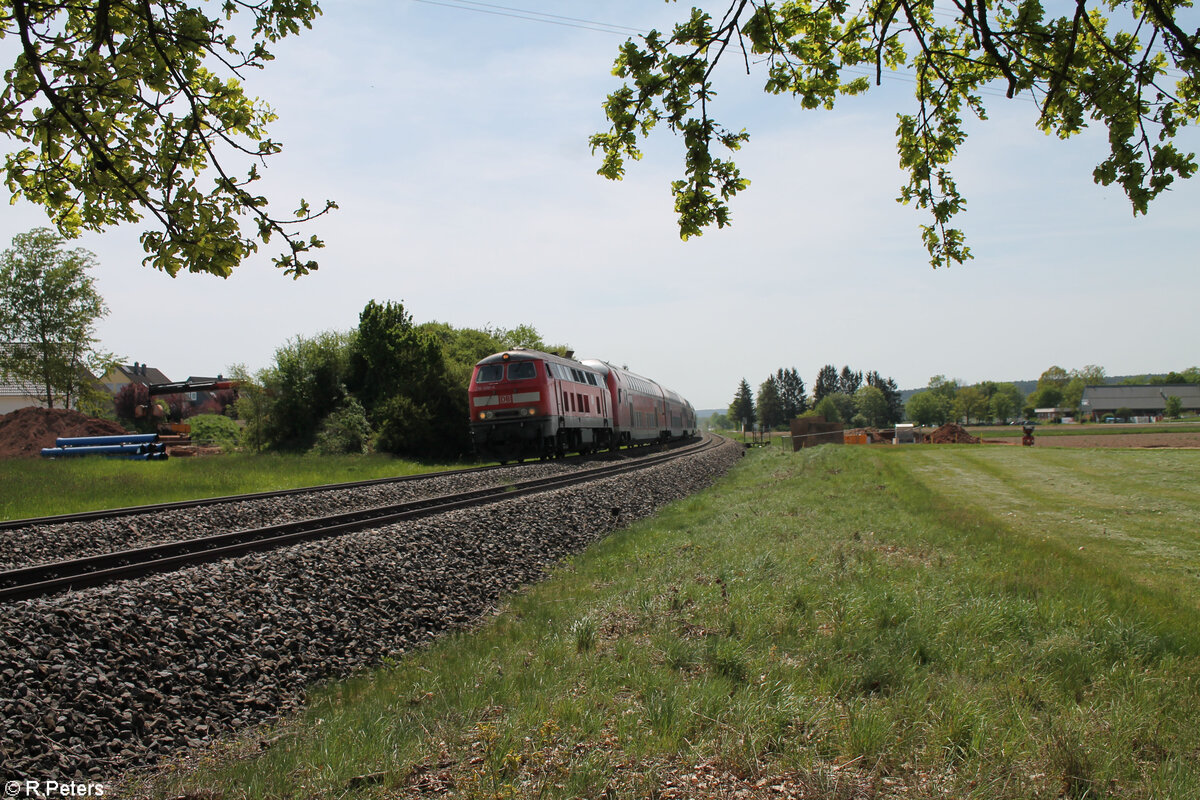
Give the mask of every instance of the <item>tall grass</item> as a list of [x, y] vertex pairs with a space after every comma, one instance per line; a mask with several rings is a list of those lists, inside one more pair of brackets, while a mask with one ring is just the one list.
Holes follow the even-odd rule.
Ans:
[[[201, 773], [160, 775], [155, 790], [161, 797], [200, 787], [218, 797], [394, 797], [453, 791], [458, 797], [642, 797], [688, 790], [701, 797], [781, 784], [821, 797], [1098, 798], [1200, 797], [1200, 616], [1193, 592], [1181, 595], [1175, 574], [1079, 541], [1095, 524], [1122, 536], [1094, 462], [1070, 453], [1020, 449], [822, 447], [797, 453], [755, 452], [716, 488], [601, 542], [545, 582], [517, 594], [487, 623], [355, 680], [318, 690], [304, 716], [283, 728], [281, 741], [259, 757], [225, 760]], [[1167, 520], [1200, 519], [1200, 499], [1177, 494], [1176, 485], [1200, 467], [1200, 453], [1152, 454], [1123, 458], [1119, 467], [1146, 504], [1174, 508]], [[1196, 574], [1200, 560], [1168, 521], [1163, 538], [1178, 540], [1173, 558]], [[1080, 498], [1067, 515], [1047, 515], [1054, 493], [1050, 480]]]
[[216, 457], [178, 458], [163, 462], [153, 462], [95, 459], [0, 459], [0, 519], [15, 519], [100, 509], [381, 478], [445, 469], [445, 465], [425, 465], [384, 456], [230, 455]]

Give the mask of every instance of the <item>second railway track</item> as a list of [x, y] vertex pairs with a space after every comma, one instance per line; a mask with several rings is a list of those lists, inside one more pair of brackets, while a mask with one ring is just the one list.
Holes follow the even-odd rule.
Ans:
[[0, 601], [13, 601], [93, 586], [290, 545], [310, 540], [335, 536], [462, 508], [483, 505], [598, 480], [645, 468], [697, 453], [715, 445], [708, 438], [675, 449], [616, 464], [607, 464], [567, 474], [357, 510], [350, 512], [194, 538], [8, 570], [0, 573]]

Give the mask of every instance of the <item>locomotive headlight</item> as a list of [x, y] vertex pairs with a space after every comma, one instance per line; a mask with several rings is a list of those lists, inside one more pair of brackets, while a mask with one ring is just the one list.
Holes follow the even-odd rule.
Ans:
[[531, 407], [527, 409], [527, 411], [528, 415], [532, 416], [536, 414], [536, 408], [532, 407]]
[[487, 417], [487, 412], [485, 411], [480, 411], [478, 416], [480, 420], [485, 420]]

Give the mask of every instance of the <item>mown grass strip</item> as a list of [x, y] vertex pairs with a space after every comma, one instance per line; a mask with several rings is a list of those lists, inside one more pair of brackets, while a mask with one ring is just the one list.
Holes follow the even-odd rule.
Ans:
[[44, 460], [40, 459], [2, 459], [0, 467], [0, 519], [14, 519], [293, 488], [397, 476], [454, 468], [446, 465], [426, 465], [385, 456], [307, 456], [230, 454], [217, 457], [177, 458], [162, 462], [145, 462], [99, 459]]
[[[200, 789], [212, 797], [406, 797], [448, 792], [460, 797], [575, 797], [718, 796], [742, 789], [768, 796], [771, 785], [802, 787], [813, 796], [1150, 798], [1200, 796], [1200, 627], [1195, 602], [1145, 569], [1147, 562], [1077, 548], [1068, 528], [1046, 528], [1040, 517], [995, 507], [991, 494], [954, 488], [962, 475], [992, 487], [995, 473], [1018, 473], [1022, 464], [1076, 486], [1095, 463], [1016, 449], [992, 462], [982, 448], [821, 448], [796, 453], [755, 452], [717, 487], [598, 544], [547, 580], [516, 595], [488, 622], [358, 679], [316, 692], [304, 717], [280, 728], [280, 740], [263, 754], [241, 760], [227, 754], [201, 773], [160, 773], [159, 797]], [[1185, 453], [1183, 462], [1124, 460], [1123, 472], [1195, 470]], [[1102, 490], [1083, 494], [1075, 512], [1106, 514]]]
[[[1041, 424], [1036, 427], [1034, 436], [1077, 436], [1155, 434], [1193, 433], [1200, 432], [1200, 424], [1194, 422], [1166, 422], [1147, 424]], [[971, 426], [970, 431], [987, 439], [1002, 438], [1020, 438], [1023, 434], [1022, 425], [1009, 425], [1007, 426]]]

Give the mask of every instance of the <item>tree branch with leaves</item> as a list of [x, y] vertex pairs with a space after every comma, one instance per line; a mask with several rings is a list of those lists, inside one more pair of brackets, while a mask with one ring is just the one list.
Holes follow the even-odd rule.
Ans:
[[[267, 45], [310, 26], [320, 10], [315, 0], [222, 0], [218, 15], [209, 16], [209, 5], [179, 0], [99, 0], [95, 2], [0, 0], [0, 38], [15, 36], [20, 47], [0, 95], [0, 131], [19, 145], [5, 160], [5, 183], [13, 195], [43, 206], [60, 233], [66, 236], [150, 218], [154, 224], [140, 235], [148, 264], [173, 276], [182, 270], [227, 277], [245, 258], [277, 236], [285, 246], [273, 262], [294, 278], [318, 268], [308, 253], [324, 245], [317, 236], [301, 237], [299, 226], [337, 207], [329, 200], [318, 210], [301, 200], [294, 214], [279, 216], [269, 211], [267, 198], [253, 190], [266, 159], [282, 150], [265, 129], [276, 116], [268, 106], [244, 94], [241, 81], [248, 70], [262, 68], [273, 58]], [[240, 13], [251, 43], [245, 48], [229, 29]]]
[[881, 83], [886, 69], [915, 79], [915, 110], [898, 112], [897, 141], [900, 164], [909, 177], [898, 200], [928, 211], [933, 221], [921, 229], [934, 268], [972, 258], [961, 230], [951, 224], [966, 205], [949, 168], [965, 140], [964, 113], [986, 120], [983, 92], [999, 84], [1007, 98], [1029, 97], [1037, 107], [1037, 127], [1066, 139], [1093, 123], [1107, 128], [1111, 152], [1092, 172], [1097, 184], [1121, 186], [1137, 215], [1147, 213], [1150, 202], [1174, 183], [1196, 173], [1195, 155], [1175, 147], [1180, 130], [1200, 119], [1200, 31], [1189, 32], [1179, 20], [1190, 4], [1179, 0], [1077, 0], [1069, 15], [1056, 16], [1030, 0], [955, 0], [949, 7], [930, 0], [871, 0], [855, 5], [840, 0], [731, 0], [720, 22], [697, 8], [668, 35], [655, 31], [621, 46], [613, 73], [626, 81], [604, 104], [610, 130], [593, 135], [591, 145], [604, 156], [599, 174], [620, 180], [627, 161], [641, 158], [640, 140], [662, 121], [685, 141], [684, 179], [672, 184], [681, 235], [685, 239], [715, 223], [720, 228], [730, 223], [729, 200], [749, 185], [733, 161], [713, 151], [720, 146], [732, 154], [749, 141], [746, 130], [736, 132], [711, 117], [713, 69], [735, 39], [744, 52], [766, 68], [765, 92], [793, 95], [804, 108], [832, 108], [839, 97], [860, 94]]

